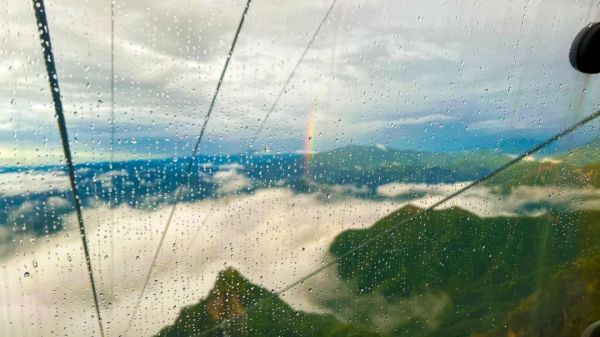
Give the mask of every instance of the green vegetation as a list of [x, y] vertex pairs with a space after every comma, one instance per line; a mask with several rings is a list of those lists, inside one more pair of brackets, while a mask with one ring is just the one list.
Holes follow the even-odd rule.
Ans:
[[567, 153], [556, 156], [545, 160], [523, 161], [503, 172], [486, 184], [500, 187], [501, 191], [507, 193], [514, 187], [521, 186], [553, 186], [577, 188], [593, 187], [597, 188], [600, 187], [600, 138], [599, 138], [585, 145], [577, 147]]
[[206, 298], [194, 305], [183, 309], [174, 324], [163, 329], [157, 336], [166, 337], [185, 337], [192, 336], [215, 327], [225, 321], [222, 328], [213, 329], [205, 336], [220, 337], [224, 336], [267, 337], [271, 336], [308, 337], [312, 336], [319, 337], [375, 337], [380, 336], [341, 322], [330, 315], [314, 314], [296, 311], [278, 297], [267, 290], [251, 283], [247, 280], [235, 269], [229, 268], [220, 273], [214, 286]]
[[534, 292], [512, 308], [507, 315], [502, 326], [480, 335], [482, 337], [497, 337], [512, 336], [516, 337], [535, 336], [546, 336], [579, 337], [584, 329], [592, 323], [600, 319], [600, 255], [583, 253], [569, 268], [562, 268], [549, 279], [544, 286]]
[[585, 166], [591, 164], [600, 162], [600, 138], [596, 138], [596, 139], [582, 146], [576, 147], [575, 149], [568, 151], [568, 152], [557, 157], [557, 159], [570, 163], [576, 166]]
[[[230, 268], [220, 273], [214, 287], [206, 297], [197, 304], [184, 308], [173, 325], [164, 328], [157, 336], [170, 337], [193, 336], [208, 329], [206, 336], [287, 336], [341, 337], [350, 336], [471, 337], [576, 337], [591, 323], [600, 318], [600, 211], [554, 211], [538, 217], [481, 217], [458, 208], [426, 212], [408, 205], [380, 220], [368, 229], [347, 231], [337, 236], [330, 246], [330, 254], [341, 258], [336, 271], [341, 283], [334, 285], [335, 289], [318, 300], [336, 316], [296, 311], [274, 294], [248, 281], [235, 270]], [[488, 151], [449, 154], [421, 153], [376, 147], [352, 146], [313, 155], [308, 176], [318, 183], [356, 184], [372, 188], [390, 182], [451, 182], [478, 178], [509, 161], [506, 155]], [[504, 194], [519, 186], [547, 186], [577, 188], [600, 187], [599, 140], [551, 160], [523, 161], [486, 183]], [[399, 226], [395, 225], [417, 213], [417, 218]], [[365, 242], [370, 242], [357, 252], [348, 252]]]
[[448, 183], [477, 179], [511, 159], [506, 155], [491, 151], [480, 151], [453, 153], [422, 153], [414, 151], [405, 151], [375, 146], [358, 146], [354, 145], [316, 154], [310, 160], [309, 175], [315, 181], [323, 183], [346, 184], [358, 184], [372, 187], [391, 182]]
[[[327, 184], [349, 184], [362, 185], [374, 188], [379, 185], [393, 182], [416, 183], [449, 183], [474, 180], [483, 176], [511, 160], [509, 156], [498, 152], [485, 150], [451, 153], [432, 153], [400, 150], [375, 146], [361, 146], [355, 145], [315, 154], [310, 162], [309, 175], [314, 181]], [[600, 139], [586, 145], [578, 147], [565, 154], [546, 159], [523, 161], [510, 168], [485, 184], [498, 187], [500, 192], [507, 193], [513, 188], [519, 186], [556, 186], [577, 188], [592, 187], [600, 187]]]
[[[271, 292], [251, 283], [232, 268], [222, 271], [209, 295], [197, 304], [184, 308], [174, 324], [163, 329], [157, 336], [170, 337], [192, 336], [209, 329], [207, 336], [312, 336], [316, 337], [369, 336], [398, 336], [545, 337], [556, 336], [575, 337], [589, 324], [600, 318], [600, 245], [596, 240], [600, 235], [600, 211], [556, 212], [537, 217], [498, 217], [482, 218], [458, 208], [426, 212], [412, 206], [407, 206], [382, 219], [368, 229], [347, 231], [339, 235], [329, 247], [334, 256], [344, 256], [337, 265], [337, 274], [342, 283], [322, 302], [338, 316], [296, 311]], [[374, 237], [378, 238], [358, 251], [345, 255], [351, 249]], [[415, 220], [397, 227], [398, 222], [417, 214]], [[223, 327], [209, 331], [222, 323]]]
[[[594, 265], [578, 263], [584, 253], [596, 258], [600, 255], [600, 249], [594, 238], [600, 237], [600, 211], [585, 211], [549, 214], [539, 217], [504, 217], [482, 218], [458, 208], [423, 213], [415, 220], [396, 228], [397, 223], [417, 212], [417, 208], [408, 206], [382, 219], [369, 229], [348, 231], [340, 234], [330, 246], [330, 253], [339, 257], [369, 238], [381, 235], [379, 239], [342, 259], [338, 264], [337, 274], [351, 288], [354, 297], [382, 297], [390, 304], [441, 292], [450, 297], [449, 304], [436, 318], [437, 323], [433, 326], [416, 317], [412, 320], [398, 319], [398, 323], [392, 327], [392, 333], [398, 336], [471, 336], [503, 327], [509, 313], [520, 303], [542, 289], [578, 287], [578, 283], [560, 276], [566, 270]], [[561, 306], [557, 303], [553, 318], [559, 323]], [[330, 302], [335, 311], [342, 311], [334, 302]], [[546, 335], [525, 334], [521, 336], [552, 336]], [[589, 269], [581, 273], [591, 273]], [[598, 311], [592, 314], [600, 316]], [[567, 273], [573, 278], [574, 273]]]
[[599, 187], [600, 185], [592, 185], [598, 182], [590, 180], [590, 175], [597, 175], [599, 171], [595, 171], [595, 167], [583, 168], [578, 167], [565, 163], [557, 163], [533, 161], [521, 162], [501, 173], [487, 182], [487, 186], [496, 186], [500, 187], [502, 192], [510, 192], [511, 188], [522, 186], [555, 186], [560, 187], [583, 188], [589, 186], [594, 186]]

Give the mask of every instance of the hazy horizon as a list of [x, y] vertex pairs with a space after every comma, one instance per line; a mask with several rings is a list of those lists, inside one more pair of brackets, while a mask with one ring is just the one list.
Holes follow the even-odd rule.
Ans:
[[[596, 78], [574, 72], [567, 60], [572, 37], [587, 23], [600, 15], [598, 8], [582, 2], [517, 0], [511, 4], [487, 3], [472, 7], [441, 0], [428, 3], [417, 3], [356, 0], [338, 2], [253, 148], [290, 153], [310, 148], [321, 151], [352, 144], [383, 144], [394, 148], [427, 151], [455, 151], [496, 148], [510, 153], [524, 150], [595, 110], [600, 100], [592, 94], [600, 83]], [[46, 4], [67, 121], [76, 162], [121, 158], [190, 155], [243, 5], [240, 1], [209, 1], [198, 4], [184, 0], [156, 3], [141, 1], [115, 2], [115, 120], [110, 120], [110, 0], [86, 2], [63, 0]], [[265, 1], [252, 4], [199, 153], [245, 153], [257, 128], [328, 7], [329, 2]], [[0, 89], [0, 112], [0, 162], [20, 162], [57, 163], [62, 155], [30, 2], [9, 2], [0, 17], [9, 28], [0, 30], [6, 52], [0, 63], [5, 84]], [[588, 141], [593, 133], [581, 131], [571, 136], [574, 144]], [[559, 16], [566, 11], [574, 15]]]

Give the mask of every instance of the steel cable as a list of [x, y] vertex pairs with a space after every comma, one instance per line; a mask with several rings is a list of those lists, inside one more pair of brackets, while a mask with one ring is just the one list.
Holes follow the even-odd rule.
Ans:
[[63, 150], [75, 209], [86, 262], [87, 270], [91, 287], [93, 298], [100, 334], [103, 337], [104, 333], [97, 292], [88, 244], [80, 200], [77, 187], [68, 135], [59, 86], [58, 76], [55, 63], [54, 58], [46, 12], [43, 0], [33, 0], [33, 5], [41, 44], [51, 93]]
[[193, 151], [183, 175], [183, 178], [176, 191], [173, 204], [167, 218], [166, 224], [163, 230], [157, 247], [154, 253], [150, 267], [145, 277], [143, 285], [134, 307], [133, 311], [124, 332], [123, 337], [127, 336], [140, 305], [147, 287], [159, 254], [164, 242], [166, 235], [170, 226], [184, 187], [187, 183], [190, 175], [190, 172], [196, 160], [200, 144], [203, 138], [217, 98], [237, 42], [240, 33], [252, 0], [248, 0], [246, 4], [236, 31], [223, 68], [214, 93], [207, 113], [205, 117], [197, 140], [193, 149]]

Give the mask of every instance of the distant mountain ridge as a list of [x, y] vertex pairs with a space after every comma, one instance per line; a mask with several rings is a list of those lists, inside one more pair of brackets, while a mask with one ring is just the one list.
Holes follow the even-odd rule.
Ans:
[[560, 160], [569, 162], [576, 166], [584, 166], [600, 162], [600, 137], [584, 145], [575, 148], [562, 154], [555, 157]]
[[[408, 150], [399, 150], [378, 145], [353, 145], [305, 156], [297, 154], [249, 154], [225, 156], [198, 156], [192, 167], [185, 191], [181, 197], [182, 202], [191, 202], [208, 198], [218, 198], [227, 194], [244, 194], [267, 188], [288, 188], [298, 193], [320, 192], [367, 199], [395, 198], [378, 193], [378, 187], [391, 183], [426, 184], [457, 183], [479, 179], [512, 159], [509, 155], [490, 150], [450, 153], [425, 153]], [[76, 164], [76, 177], [83, 207], [92, 207], [99, 204], [117, 206], [125, 204], [138, 208], [153, 208], [173, 202], [176, 189], [183, 183], [187, 164], [185, 158], [137, 160], [111, 163]], [[68, 182], [64, 168], [60, 166], [6, 167], [0, 170], [0, 221], [17, 229], [14, 233], [30, 231], [37, 235], [62, 229], [62, 216], [72, 212], [71, 199], [67, 184], [49, 184], [26, 180], [27, 176], [39, 175], [38, 179]], [[517, 164], [486, 183], [496, 191], [507, 193], [520, 186], [552, 186], [560, 188], [600, 188], [600, 139], [561, 155], [545, 160], [527, 160]], [[237, 177], [245, 183], [233, 190], [221, 188], [223, 171], [230, 177]], [[23, 193], [3, 193], [5, 188], [14, 189], [23, 178], [23, 184], [39, 184], [39, 188]], [[22, 212], [36, 207], [45, 210], [25, 216]], [[338, 185], [347, 185], [352, 188], [334, 189]]]
[[418, 152], [410, 150], [398, 150], [390, 148], [383, 149], [377, 146], [358, 146], [354, 145], [318, 153], [312, 156], [309, 167], [310, 176], [317, 181], [324, 183], [351, 184], [359, 184], [373, 187], [392, 182], [417, 183], [427, 183], [431, 184], [444, 183], [451, 183], [476, 179], [482, 176], [511, 159], [508, 155], [492, 151], [482, 150], [470, 152], [449, 153], [441, 152], [436, 153]]

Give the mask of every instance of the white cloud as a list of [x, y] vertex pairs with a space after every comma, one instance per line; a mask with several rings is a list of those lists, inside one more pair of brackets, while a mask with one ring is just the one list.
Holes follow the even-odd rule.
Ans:
[[[184, 305], [195, 303], [211, 288], [217, 272], [232, 264], [251, 280], [268, 288], [280, 287], [317, 266], [333, 237], [342, 230], [367, 226], [396, 207], [391, 203], [350, 199], [325, 203], [315, 195], [298, 195], [284, 189], [260, 191], [250, 196], [236, 196], [218, 201], [208, 200], [179, 206], [149, 287], [130, 336], [149, 336], [155, 334], [163, 325], [170, 324]], [[69, 236], [60, 233], [51, 238], [28, 243], [0, 261], [6, 272], [6, 287], [0, 287], [0, 331], [9, 332], [12, 326], [14, 331], [31, 336], [45, 336], [49, 330], [71, 335], [92, 335], [96, 329], [88, 285], [79, 238], [75, 229], [76, 220], [71, 219]], [[165, 221], [169, 207], [150, 212], [121, 207], [112, 212], [105, 208], [84, 211], [93, 255], [106, 323], [113, 337], [122, 333]], [[309, 309], [316, 307], [306, 298], [305, 290], [286, 296], [286, 300], [298, 307]], [[114, 235], [114, 255], [110, 250], [111, 245], [110, 232]], [[33, 325], [30, 318], [32, 314], [37, 317]], [[13, 320], [11, 325], [5, 320], [9, 317]]]
[[[600, 208], [600, 189], [559, 188], [552, 186], [548, 187], [534, 186], [520, 186], [513, 188], [508, 195], [497, 194], [497, 187], [480, 186], [471, 189], [459, 196], [447, 202], [437, 209], [443, 209], [456, 206], [470, 211], [480, 216], [485, 217], [502, 215], [507, 216], [513, 216], [523, 214], [535, 216], [548, 211], [551, 205], [573, 209], [595, 209]], [[441, 200], [450, 194], [466, 186], [468, 182], [463, 183], [430, 185], [424, 184], [414, 184], [392, 183], [379, 186], [376, 190], [381, 196], [394, 197], [405, 195], [411, 197], [410, 203], [426, 208]], [[542, 208], [527, 209], [528, 205], [540, 204]]]
[[395, 197], [415, 193], [425, 193], [435, 195], [446, 195], [467, 185], [468, 181], [464, 183], [448, 184], [420, 184], [398, 183], [392, 183], [381, 185], [377, 187], [377, 193], [383, 196], [390, 197]]
[[10, 196], [25, 195], [33, 193], [41, 193], [49, 191], [66, 191], [70, 189], [69, 181], [67, 176], [63, 172], [59, 171], [40, 172], [36, 171], [23, 171], [25, 172], [9, 173], [0, 174], [0, 195]]
[[404, 118], [394, 122], [395, 125], [413, 125], [445, 121], [454, 120], [458, 119], [456, 117], [439, 114], [434, 114], [430, 115], [422, 116], [410, 118]]
[[234, 171], [243, 169], [243, 167], [241, 164], [237, 163], [232, 163], [228, 164], [223, 164], [219, 166], [219, 169], [222, 171]]
[[388, 150], [386, 146], [383, 144], [376, 144], [375, 146], [379, 149], [383, 151], [387, 151]]
[[56, 209], [63, 208], [72, 207], [72, 204], [66, 199], [61, 197], [53, 196], [51, 197], [50, 197], [46, 200], [46, 204], [51, 207], [49, 208]]
[[[320, 101], [315, 116], [321, 149], [352, 141], [362, 141], [385, 129], [410, 130], [413, 125], [459, 119], [473, 130], [493, 131], [503, 125], [507, 128], [552, 128], [571, 120], [571, 106], [580, 106], [580, 111], [591, 111], [598, 99], [588, 94], [579, 105], [573, 103], [581, 92], [582, 78], [569, 68], [566, 58], [570, 41], [577, 30], [597, 13], [597, 9], [590, 13], [587, 4], [556, 1], [477, 4], [473, 7], [445, 1], [396, 3], [358, 0], [339, 2], [274, 113], [263, 135], [274, 137], [273, 142], [289, 139], [302, 141], [308, 107], [316, 97]], [[209, 1], [200, 6], [191, 1], [172, 1], [156, 3], [133, 1], [116, 4], [116, 121], [118, 137], [127, 138], [133, 133], [185, 139], [196, 133], [207, 107], [243, 6], [239, 1]], [[253, 3], [223, 86], [206, 140], [235, 142], [249, 137], [277, 94], [327, 7], [327, 3], [286, 0]], [[110, 62], [109, 0], [86, 2], [85, 7], [72, 0], [47, 3], [67, 116], [71, 127], [81, 134], [106, 141], [109, 122]], [[0, 31], [7, 52], [0, 62], [0, 75], [7, 80], [0, 93], [9, 104], [5, 115], [14, 119], [14, 124], [0, 123], [0, 129], [39, 130], [54, 134], [54, 122], [30, 4], [14, 2], [0, 14], [0, 20], [9, 28]], [[82, 152], [101, 152], [101, 144], [75, 145]], [[399, 112], [396, 122], [388, 123], [390, 111]], [[431, 115], [432, 108], [449, 110], [442, 115]], [[593, 79], [588, 82], [588, 92], [599, 83]], [[565, 11], [572, 15], [555, 20]], [[225, 148], [225, 152], [245, 149]]]
[[540, 162], [545, 163], [558, 164], [562, 162], [562, 160], [551, 157], [544, 157], [540, 159]]
[[[109, 189], [113, 187], [113, 179], [116, 177], [127, 177], [128, 175], [127, 171], [123, 169], [121, 170], [115, 170], [102, 174], [98, 175], [96, 178], [101, 184], [103, 188], [105, 188]], [[155, 178], [158, 179], [160, 178]]]
[[[258, 190], [254, 195], [240, 195], [179, 205], [130, 336], [150, 336], [175, 319], [181, 307], [195, 303], [207, 293], [219, 271], [232, 264], [252, 281], [270, 289], [280, 288], [321, 265], [331, 241], [339, 232], [352, 228], [364, 228], [402, 205], [398, 202], [374, 201], [350, 198], [329, 200], [318, 194], [297, 194], [285, 189]], [[3, 282], [0, 286], [0, 331], [3, 335], [47, 336], [49, 330], [68, 335], [94, 335], [96, 328], [87, 277], [75, 220], [72, 215], [68, 220], [67, 231], [60, 232], [42, 240], [22, 240], [22, 244], [4, 243], [0, 251], [11, 251], [0, 259]], [[103, 207], [84, 211], [105, 321], [111, 336], [118, 336], [123, 330], [165, 223], [170, 207], [147, 211], [122, 206], [113, 210]], [[458, 206], [484, 216], [515, 214], [515, 210], [530, 202], [564, 202], [572, 207], [600, 208], [600, 190], [577, 190], [523, 187], [515, 189], [509, 197], [492, 194], [486, 189], [474, 189], [443, 207]], [[428, 190], [429, 194], [413, 202], [422, 207], [429, 206], [460, 185], [404, 186], [387, 186], [391, 191], [410, 190]], [[286, 301], [303, 310], [323, 311], [313, 300], [314, 293], [306, 287], [300, 287], [284, 296]], [[444, 307], [444, 294], [433, 294], [432, 298], [402, 304], [393, 310], [422, 315], [417, 311]], [[312, 287], [329, 283], [333, 271], [327, 271], [307, 286]], [[415, 303], [414, 310], [404, 310], [409, 303]], [[578, 200], [587, 200], [584, 205]]]
[[252, 182], [249, 178], [242, 174], [237, 171], [242, 166], [238, 164], [227, 164], [225, 165], [221, 165], [221, 170], [215, 173], [212, 177], [213, 181], [218, 184], [217, 192], [220, 194], [229, 194], [237, 192], [250, 187]]

